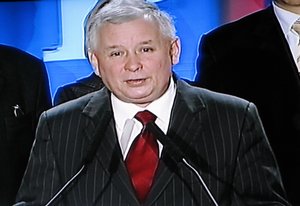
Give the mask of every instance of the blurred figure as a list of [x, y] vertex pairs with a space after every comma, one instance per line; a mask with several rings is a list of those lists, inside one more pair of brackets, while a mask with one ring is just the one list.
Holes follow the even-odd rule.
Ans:
[[51, 107], [51, 100], [48, 79], [45, 67], [42, 61], [18, 49], [0, 44], [0, 163], [1, 167], [0, 172], [0, 206], [11, 205], [14, 201], [18, 189], [26, 166], [30, 151], [34, 138], [36, 126], [41, 113]]
[[195, 81], [196, 85], [220, 92], [236, 95], [253, 102], [257, 105], [262, 121], [278, 162], [282, 175], [284, 184], [291, 202], [296, 205], [300, 205], [299, 187], [300, 183], [300, 89], [299, 67], [297, 69], [297, 61], [299, 54], [299, 34], [293, 29], [293, 25], [300, 17], [300, 0], [274, 0], [268, 8], [250, 15], [239, 20], [220, 27], [202, 36], [199, 46], [199, 54], [197, 62], [197, 67], [198, 71]]
[[[86, 77], [76, 80], [76, 82], [70, 83], [63, 86], [60, 86], [57, 90], [54, 97], [54, 104], [55, 106], [62, 103], [66, 102], [70, 100], [75, 99], [84, 95], [98, 90], [102, 88], [104, 85], [102, 80], [97, 69], [92, 66], [93, 68], [93, 73]], [[87, 15], [84, 21], [84, 53], [89, 62], [90, 58], [88, 50], [86, 43], [87, 39], [86, 40], [87, 21], [91, 14], [91, 10]], [[97, 1], [100, 2], [101, 0]]]
[[62, 103], [66, 102], [70, 100], [75, 99], [84, 95], [98, 90], [102, 88], [104, 85], [101, 78], [94, 72], [88, 76], [77, 80], [73, 83], [67, 84], [58, 88], [56, 94], [55, 92], [54, 100], [54, 104], [55, 106]]

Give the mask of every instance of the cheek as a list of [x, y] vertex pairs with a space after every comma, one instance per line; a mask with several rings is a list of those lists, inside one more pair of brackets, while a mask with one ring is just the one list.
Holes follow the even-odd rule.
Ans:
[[169, 55], [164, 55], [167, 53], [158, 53], [157, 55], [150, 57], [152, 58], [147, 59], [146, 64], [149, 65], [148, 68], [152, 68], [154, 70], [159, 73], [161, 73], [165, 71], [170, 71], [171, 67], [172, 67], [172, 63], [171, 58]]
[[102, 65], [104, 64], [100, 65], [99, 66], [99, 72], [102, 79], [105, 85], [109, 88], [112, 86], [109, 86], [114, 84], [113, 82], [115, 78], [116, 80], [115, 73], [111, 67], [107, 67], [107, 65]]
[[153, 71], [153, 72], [156, 77], [156, 84], [166, 84], [167, 81], [167, 85], [169, 80], [169, 79], [172, 74], [172, 64], [171, 66], [170, 61], [161, 61], [156, 63], [158, 64], [154, 65], [155, 71]]
[[114, 76], [115, 73], [118, 73], [114, 71], [119, 67], [115, 66], [114, 62], [104, 61], [100, 61], [99, 67], [99, 71], [102, 77], [103, 78], [107, 78], [105, 79], [112, 77], [110, 76]]
[[106, 69], [102, 71], [102, 78], [106, 80], [108, 82], [113, 83], [111, 82], [116, 82], [118, 78], [119, 74], [119, 72], [115, 72], [114, 70], [110, 69]]
[[160, 62], [159, 63], [160, 67], [159, 65], [159, 69], [158, 73], [165, 74], [165, 75], [171, 73], [172, 69], [172, 62], [170, 56], [165, 56], [163, 60]]

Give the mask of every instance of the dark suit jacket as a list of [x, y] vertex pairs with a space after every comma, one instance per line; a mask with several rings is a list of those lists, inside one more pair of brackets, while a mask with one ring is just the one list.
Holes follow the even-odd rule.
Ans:
[[91, 74], [87, 77], [82, 78], [73, 83], [72, 83], [59, 87], [54, 97], [54, 105], [57, 105], [73, 99], [75, 99], [84, 95], [98, 90], [104, 86], [102, 79], [93, 72], [92, 74]]
[[288, 45], [272, 7], [270, 7], [258, 12], [250, 15], [240, 20], [220, 27], [202, 36], [199, 47], [198, 72], [196, 79], [197, 85], [206, 88], [224, 93], [236, 95], [255, 103], [257, 107], [272, 147], [277, 158], [282, 175], [284, 184], [292, 201], [300, 205], [299, 191], [300, 179], [300, 87], [300, 80], [297, 69]]
[[[29, 157], [30, 149], [34, 139], [34, 135], [39, 116], [43, 111], [50, 108], [51, 104], [51, 100], [47, 75], [45, 67], [42, 61], [20, 50], [8, 46], [0, 45], [0, 163], [1, 167], [0, 172], [0, 205], [11, 205], [14, 201], [18, 189]], [[15, 117], [13, 105], [19, 105], [22, 111], [18, 113], [18, 117]]]
[[[271, 205], [287, 205], [284, 199], [279, 173], [270, 147], [266, 138], [254, 105], [241, 99], [216, 93], [190, 86], [179, 79], [177, 85], [177, 93], [172, 111], [168, 134], [192, 161], [220, 205], [256, 205], [260, 204]], [[97, 149], [96, 154], [84, 173], [80, 176], [72, 187], [61, 200], [62, 205], [109, 205], [114, 206], [123, 205], [132, 206], [139, 205], [124, 164], [116, 134], [109, 93], [106, 87], [101, 90], [58, 106], [42, 114], [39, 124], [36, 139], [25, 176], [18, 194], [17, 201], [24, 201], [30, 204], [44, 205], [81, 166], [81, 162], [96, 139], [100, 138], [100, 145]], [[182, 164], [175, 164], [169, 157], [164, 148], [152, 189], [144, 205], [170, 205], [174, 206], [191, 205], [212, 205], [209, 199], [195, 174]]]

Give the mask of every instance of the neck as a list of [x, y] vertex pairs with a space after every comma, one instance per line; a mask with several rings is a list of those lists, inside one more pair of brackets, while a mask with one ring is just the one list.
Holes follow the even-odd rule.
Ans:
[[297, 3], [293, 4], [288, 4], [283, 1], [281, 1], [277, 0], [276, 2], [275, 0], [275, 4], [279, 7], [290, 12], [300, 15], [300, 2], [296, 4]]

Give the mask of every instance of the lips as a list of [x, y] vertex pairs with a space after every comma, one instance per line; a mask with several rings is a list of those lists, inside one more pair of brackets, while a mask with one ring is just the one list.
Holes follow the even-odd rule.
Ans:
[[140, 78], [142, 79], [131, 79], [126, 81], [127, 84], [134, 85], [138, 85], [142, 84], [147, 80], [144, 78]]

